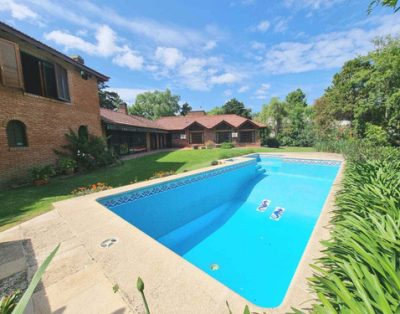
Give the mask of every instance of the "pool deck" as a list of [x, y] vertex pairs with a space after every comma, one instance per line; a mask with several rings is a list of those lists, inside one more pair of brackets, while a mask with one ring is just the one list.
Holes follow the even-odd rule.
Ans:
[[[202, 313], [213, 314], [228, 313], [227, 300], [233, 313], [242, 313], [247, 303], [251, 311], [270, 313], [285, 313], [293, 307], [305, 310], [312, 302], [313, 296], [308, 289], [306, 279], [313, 274], [309, 264], [319, 257], [322, 246], [318, 241], [329, 238], [329, 232], [327, 228], [334, 205], [334, 196], [339, 187], [343, 174], [343, 162], [294, 276], [285, 299], [280, 307], [272, 309], [258, 308], [225, 286], [96, 202], [98, 198], [190, 175], [225, 166], [221, 165], [201, 169], [159, 179], [137, 183], [89, 195], [54, 203], [54, 210], [0, 233], [0, 286], [10, 281], [19, 282], [22, 288], [32, 276], [34, 272], [56, 245], [61, 242], [60, 249], [43, 277], [42, 282], [32, 297], [27, 313], [144, 313], [143, 303], [140, 295], [136, 288], [136, 280], [139, 275], [145, 283], [145, 293], [152, 313], [174, 314], [185, 313]], [[332, 160], [344, 161], [341, 155], [326, 153], [281, 153], [280, 157]], [[116, 238], [117, 242], [109, 248], [100, 247], [100, 243], [107, 238]], [[230, 164], [239, 163], [245, 159], [236, 157]], [[113, 292], [113, 285], [119, 286], [117, 293]]]

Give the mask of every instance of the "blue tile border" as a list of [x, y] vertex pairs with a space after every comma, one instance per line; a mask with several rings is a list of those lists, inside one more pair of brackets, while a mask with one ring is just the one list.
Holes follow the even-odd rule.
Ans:
[[237, 169], [242, 168], [251, 164], [256, 164], [256, 159], [252, 159], [247, 161], [232, 165], [227, 166], [197, 174], [157, 184], [146, 187], [141, 188], [107, 197], [96, 200], [103, 205], [110, 209], [123, 204], [147, 197], [179, 187], [212, 177], [220, 175]]

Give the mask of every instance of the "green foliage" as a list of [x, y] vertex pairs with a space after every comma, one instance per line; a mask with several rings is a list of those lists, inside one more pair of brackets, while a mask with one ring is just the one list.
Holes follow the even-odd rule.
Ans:
[[129, 112], [130, 114], [142, 116], [148, 119], [155, 120], [163, 116], [172, 116], [178, 113], [180, 109], [179, 103], [180, 97], [179, 95], [173, 95], [169, 89], [164, 90], [166, 91], [159, 91], [147, 92], [137, 95], [135, 103], [133, 106], [129, 107]]
[[192, 108], [186, 101], [181, 107], [180, 110], [180, 115], [185, 116], [186, 116], [188, 112], [189, 112], [193, 109]]
[[115, 109], [119, 108], [119, 105], [123, 103], [123, 101], [118, 94], [118, 93], [110, 91], [107, 90], [108, 86], [103, 82], [100, 82], [98, 86], [98, 92], [100, 104], [100, 107], [108, 109]]
[[316, 103], [315, 122], [317, 126], [317, 138], [322, 139], [330, 135], [330, 131], [338, 127], [337, 121], [346, 120], [351, 121], [350, 127], [355, 136], [363, 139], [366, 135], [367, 122], [380, 127], [386, 134], [391, 144], [400, 146], [400, 43], [400, 39], [387, 38], [375, 40], [375, 49], [366, 56], [361, 56], [346, 62], [341, 71], [334, 76], [332, 84], [326, 91], [321, 100]]
[[43, 166], [40, 166], [34, 167], [30, 169], [30, 173], [33, 180], [48, 180], [50, 177], [55, 175], [56, 173], [54, 167], [51, 165], [47, 165]]
[[370, 123], [366, 123], [366, 127], [365, 136], [366, 141], [373, 145], [381, 146], [385, 146], [389, 144], [388, 139], [388, 135], [383, 129], [381, 126], [374, 125]]
[[218, 160], [215, 160], [211, 161], [210, 165], [213, 166], [218, 165]]
[[116, 161], [116, 157], [108, 150], [106, 142], [103, 138], [92, 135], [85, 137], [80, 136], [72, 130], [70, 129], [69, 133], [65, 134], [68, 144], [61, 147], [66, 151], [62, 152], [56, 151], [56, 153], [64, 157], [72, 158], [76, 163], [80, 170], [90, 170], [112, 164]]
[[280, 143], [278, 139], [276, 138], [270, 137], [268, 138], [267, 138], [263, 144], [264, 145], [265, 145], [272, 148], [278, 148], [280, 147]]
[[144, 303], [146, 314], [150, 314], [150, 312], [146, 298], [144, 292], [144, 283], [140, 277], [138, 277], [137, 282], [137, 288], [139, 292], [140, 292]]
[[42, 277], [45, 271], [57, 252], [60, 246], [60, 243], [50, 254], [45, 260], [43, 263], [35, 273], [27, 289], [18, 303], [15, 307], [12, 313], [13, 314], [22, 314], [24, 313], [30, 299]]
[[230, 149], [234, 147], [234, 144], [229, 142], [224, 142], [220, 144], [220, 148], [223, 149]]
[[245, 107], [244, 103], [239, 101], [235, 98], [233, 98], [226, 102], [221, 108], [223, 112], [223, 114], [234, 114], [247, 118], [251, 119], [251, 109]]
[[309, 281], [318, 298], [319, 303], [314, 305], [311, 313], [400, 313], [400, 267], [399, 258], [400, 236], [400, 159], [386, 156], [376, 152], [361, 162], [357, 161], [348, 161], [346, 167], [343, 183], [343, 187], [337, 198], [337, 208], [334, 212], [331, 235], [331, 240], [322, 242], [326, 248], [323, 255], [313, 267], [316, 272]]
[[386, 7], [390, 7], [394, 9], [394, 12], [396, 12], [400, 10], [400, 6], [398, 4], [398, 0], [374, 0], [372, 1], [371, 1], [368, 7], [368, 14], [370, 14], [375, 6], [379, 6], [378, 5]]
[[270, 100], [269, 104], [263, 105], [262, 109], [257, 119], [260, 122], [270, 126], [274, 133], [275, 137], [280, 135], [282, 128], [283, 120], [286, 116], [286, 107], [285, 103], [281, 101], [278, 97], [274, 97]]
[[61, 157], [58, 161], [57, 165], [60, 172], [64, 172], [70, 169], [75, 169], [77, 166], [77, 161], [70, 157]]
[[209, 115], [215, 115], [224, 114], [224, 110], [222, 108], [217, 106], [218, 107], [215, 107], [206, 113]]
[[1, 298], [0, 303], [0, 314], [12, 314], [12, 313], [16, 306], [18, 302], [18, 300], [21, 294], [21, 292], [22, 291], [18, 290], [8, 295], [6, 295]]

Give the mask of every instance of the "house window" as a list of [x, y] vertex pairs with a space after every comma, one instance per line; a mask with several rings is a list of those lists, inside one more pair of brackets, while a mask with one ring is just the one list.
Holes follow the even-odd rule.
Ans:
[[8, 122], [6, 129], [9, 147], [28, 147], [27, 143], [26, 128], [24, 123], [18, 120], [12, 120]]
[[21, 56], [22, 68], [24, 79], [25, 91], [34, 94], [42, 96], [66, 101], [70, 101], [68, 86], [67, 71], [59, 65], [48, 62], [35, 57], [27, 53], [21, 52]]
[[88, 127], [83, 125], [81, 125], [78, 130], [78, 136], [81, 138], [88, 139]]
[[227, 142], [231, 142], [232, 138], [232, 132], [230, 131], [226, 131], [220, 132], [222, 131], [217, 131], [216, 134], [216, 143], [220, 144], [221, 143]]
[[203, 144], [203, 132], [190, 132], [190, 144]]
[[254, 143], [255, 141], [255, 131], [242, 131], [240, 132], [239, 133], [239, 142], [244, 143]]

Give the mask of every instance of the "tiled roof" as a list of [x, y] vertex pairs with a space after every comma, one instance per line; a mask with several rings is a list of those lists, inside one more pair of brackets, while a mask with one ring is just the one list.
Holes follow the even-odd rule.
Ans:
[[120, 112], [102, 108], [100, 108], [101, 119], [106, 122], [114, 124], [120, 124], [130, 126], [163, 130], [164, 128], [159, 125], [156, 121], [150, 120], [139, 116], [133, 115], [128, 115], [123, 112]]
[[249, 121], [258, 127], [262, 128], [266, 126], [262, 124], [245, 118], [234, 114], [225, 114], [223, 115], [215, 115], [193, 116], [179, 116], [163, 117], [157, 120], [158, 125], [167, 130], [182, 130], [186, 128], [192, 124], [196, 122], [204, 127], [209, 129], [213, 128], [222, 122], [226, 122], [236, 128], [243, 124], [247, 121]]

